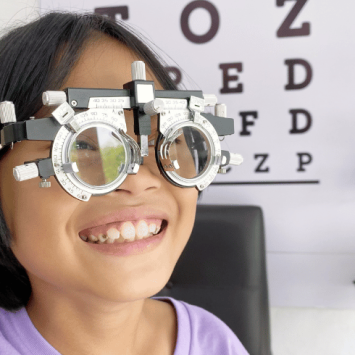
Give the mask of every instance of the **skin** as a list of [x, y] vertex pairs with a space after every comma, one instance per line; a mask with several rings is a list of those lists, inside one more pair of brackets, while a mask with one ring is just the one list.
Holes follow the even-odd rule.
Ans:
[[[170, 183], [161, 175], [155, 162], [154, 148], [150, 148], [150, 156], [140, 168], [137, 175], [130, 175], [117, 190], [103, 196], [92, 197], [89, 202], [82, 202], [72, 197], [60, 187], [54, 177], [49, 178], [53, 187], [46, 189], [39, 189], [39, 178], [21, 182], [15, 181], [12, 174], [13, 167], [35, 159], [49, 157], [50, 142], [23, 141], [15, 144], [13, 149], [0, 161], [0, 195], [7, 223], [13, 235], [12, 251], [27, 271], [33, 291], [26, 309], [34, 325], [46, 340], [62, 354], [79, 355], [83, 354], [162, 355], [173, 354], [177, 335], [176, 314], [172, 304], [148, 298], [160, 291], [166, 284], [189, 238], [194, 223], [198, 193], [195, 188], [179, 188]], [[157, 248], [147, 253], [122, 257], [108, 256], [88, 248], [78, 236], [82, 224], [113, 212], [141, 206], [147, 209], [151, 208], [169, 213], [169, 222], [165, 238]], [[104, 38], [87, 46], [63, 87], [110, 88], [122, 88], [123, 84], [131, 80], [131, 62], [138, 59], [126, 47], [110, 38]], [[128, 134], [133, 138], [133, 114], [126, 111]], [[152, 129], [156, 132], [157, 117], [152, 120]], [[147, 80], [154, 80], [147, 71]], [[157, 89], [161, 87], [155, 79]], [[37, 118], [44, 113], [38, 112]]]

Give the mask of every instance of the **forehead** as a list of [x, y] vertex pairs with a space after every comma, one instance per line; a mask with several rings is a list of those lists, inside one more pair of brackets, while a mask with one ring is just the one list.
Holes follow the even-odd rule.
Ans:
[[[124, 84], [132, 80], [131, 73], [131, 63], [136, 60], [140, 60], [136, 54], [126, 46], [118, 41], [105, 35], [91, 39], [88, 43], [64, 84], [62, 88], [70, 87], [93, 88], [104, 88], [121, 89]], [[147, 73], [147, 81], [156, 79], [150, 74], [150, 70], [146, 65]], [[156, 81], [156, 88], [161, 89], [160, 85]]]

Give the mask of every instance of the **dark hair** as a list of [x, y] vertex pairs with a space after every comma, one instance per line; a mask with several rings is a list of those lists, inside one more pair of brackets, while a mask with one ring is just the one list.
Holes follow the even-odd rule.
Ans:
[[[127, 25], [96, 14], [84, 14], [60, 13], [56, 12], [48, 14], [33, 22], [13, 30], [0, 39], [0, 101], [11, 101], [15, 104], [17, 120], [23, 121], [34, 115], [42, 106], [41, 95], [46, 90], [58, 90], [62, 86], [89, 40], [98, 34], [105, 34], [124, 44], [145, 62], [164, 89], [169, 90], [177, 89], [164, 67], [164, 63], [153, 50], [146, 45], [143, 40], [130, 29]], [[31, 293], [31, 286], [26, 271], [16, 258], [10, 247], [12, 239], [0, 205], [0, 307], [14, 312], [27, 304]], [[0, 157], [4, 155], [9, 148], [2, 148]]]

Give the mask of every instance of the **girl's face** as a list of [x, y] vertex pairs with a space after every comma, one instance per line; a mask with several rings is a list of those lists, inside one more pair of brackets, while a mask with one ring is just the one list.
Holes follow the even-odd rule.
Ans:
[[[13, 149], [6, 154], [0, 162], [0, 196], [6, 220], [13, 236], [12, 249], [17, 258], [27, 271], [33, 290], [33, 295], [61, 293], [79, 299], [88, 298], [119, 302], [142, 299], [153, 295], [163, 288], [169, 279], [174, 267], [188, 240], [193, 227], [198, 193], [195, 188], [179, 188], [168, 182], [160, 173], [155, 161], [154, 147], [150, 148], [149, 157], [146, 157], [137, 175], [129, 175], [124, 182], [117, 190], [106, 195], [91, 197], [90, 202], [81, 202], [64, 191], [52, 176], [50, 179], [52, 186], [48, 188], [38, 188], [39, 179], [16, 182], [11, 171], [16, 166], [40, 158], [49, 158], [51, 142], [23, 141], [15, 144]], [[87, 46], [63, 87], [100, 88], [122, 88], [124, 83], [131, 81], [131, 62], [138, 59], [125, 46], [111, 39], [102, 38]], [[166, 221], [165, 235], [158, 245], [141, 253], [121, 256], [105, 254], [93, 248], [79, 237], [79, 232], [92, 227], [106, 228], [108, 222], [117, 225], [130, 220], [135, 226], [139, 220], [144, 220], [149, 224], [152, 219]], [[133, 112], [125, 111], [128, 134], [136, 139], [133, 130]], [[152, 120], [152, 136], [156, 136], [157, 120], [155, 116]], [[147, 70], [147, 80], [154, 80]], [[156, 88], [162, 88], [156, 81]]]

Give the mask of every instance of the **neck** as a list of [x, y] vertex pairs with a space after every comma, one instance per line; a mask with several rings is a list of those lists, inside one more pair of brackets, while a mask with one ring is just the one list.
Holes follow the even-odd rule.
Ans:
[[58, 351], [62, 354], [78, 355], [83, 354], [121, 354], [126, 355], [146, 353], [147, 346], [154, 333], [153, 328], [149, 320], [149, 312], [146, 306], [148, 299], [130, 300], [122, 302], [111, 302], [94, 297], [80, 294], [65, 294], [47, 287], [33, 293], [26, 308], [31, 321], [44, 338]]

